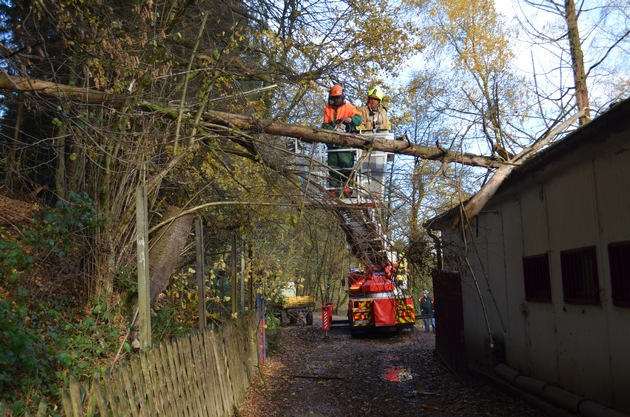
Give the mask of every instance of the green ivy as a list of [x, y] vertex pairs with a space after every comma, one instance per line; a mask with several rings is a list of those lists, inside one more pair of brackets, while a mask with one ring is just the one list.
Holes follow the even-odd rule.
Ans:
[[21, 231], [22, 239], [13, 239], [4, 237], [0, 242], [0, 275], [10, 283], [16, 283], [21, 272], [25, 271], [34, 264], [35, 254], [43, 258], [47, 258], [51, 254], [62, 260], [77, 246], [77, 236], [82, 233], [87, 236], [87, 230], [93, 230], [103, 227], [105, 223], [104, 218], [97, 212], [92, 201], [86, 193], [70, 193], [68, 201], [59, 200], [54, 207], [44, 213], [43, 226], [38, 228], [27, 228]]
[[30, 403], [32, 398], [47, 398], [49, 403], [59, 403], [59, 390], [68, 384], [70, 375], [82, 379], [104, 372], [112, 352], [116, 352], [123, 328], [115, 323], [114, 312], [108, 311], [103, 299], [91, 300], [88, 305], [77, 306], [76, 294], [65, 294], [61, 291], [43, 295], [40, 288], [26, 284], [29, 276], [36, 277], [51, 264], [67, 261], [69, 256], [74, 256], [81, 244], [81, 239], [88, 239], [94, 230], [104, 226], [104, 220], [86, 193], [71, 193], [67, 201], [58, 201], [54, 207], [43, 213], [42, 221], [37, 228], [26, 228], [16, 235], [6, 232], [2, 233], [0, 243], [0, 400], [9, 401], [13, 415], [21, 415], [34, 405]]
[[25, 253], [19, 242], [0, 240], [0, 276], [4, 277], [11, 283], [16, 283], [19, 277], [19, 271], [29, 268], [33, 263], [33, 257]]
[[277, 351], [280, 344], [281, 336], [281, 332], [280, 319], [276, 317], [272, 314], [267, 314], [265, 318], [266, 327], [265, 336], [266, 334], [267, 348], [270, 353]]
[[24, 306], [18, 305], [6, 299], [0, 293], [0, 344], [2, 348], [0, 352], [0, 398], [5, 400], [14, 401], [18, 399], [17, 393], [30, 391], [34, 388], [38, 387], [49, 374], [50, 368], [50, 362], [48, 356], [48, 348], [35, 329], [30, 325], [32, 319]]
[[30, 230], [25, 233], [27, 243], [38, 247], [43, 251], [54, 254], [62, 260], [76, 245], [76, 236], [80, 233], [84, 233], [88, 230], [94, 230], [105, 226], [105, 219], [99, 215], [87, 193], [71, 193], [68, 200], [59, 200], [53, 209], [48, 211], [44, 215], [44, 226], [36, 230]]
[[11, 301], [0, 296], [0, 379], [0, 399], [8, 401], [14, 414], [18, 415], [25, 411], [24, 398], [48, 398], [50, 403], [58, 402], [60, 389], [67, 387], [71, 375], [79, 379], [89, 379], [97, 373], [104, 374], [113, 352], [117, 351], [120, 338], [124, 331], [120, 326], [115, 326], [114, 313], [106, 309], [103, 299], [92, 300], [87, 311], [73, 307], [73, 302], [69, 297], [59, 296], [55, 298], [28, 304], [28, 300], [32, 296], [27, 289], [21, 288], [15, 300]]

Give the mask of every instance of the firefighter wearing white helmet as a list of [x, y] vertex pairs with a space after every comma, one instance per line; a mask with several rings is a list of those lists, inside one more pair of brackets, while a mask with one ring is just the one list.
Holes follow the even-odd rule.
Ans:
[[389, 131], [391, 128], [386, 108], [383, 106], [382, 101], [384, 97], [382, 90], [378, 87], [375, 87], [368, 91], [367, 104], [358, 109], [359, 113], [362, 117], [362, 123], [358, 128], [362, 133], [373, 132], [380, 132]]

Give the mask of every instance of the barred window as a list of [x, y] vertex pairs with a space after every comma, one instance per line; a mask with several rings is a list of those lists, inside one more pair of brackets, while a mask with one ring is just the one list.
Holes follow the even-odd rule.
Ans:
[[546, 302], [551, 302], [551, 288], [550, 283], [549, 260], [548, 254], [523, 257], [523, 266], [525, 290], [525, 297], [527, 301]]
[[560, 252], [561, 259], [562, 277], [564, 301], [567, 303], [584, 304], [600, 304], [600, 295], [597, 268], [596, 249], [594, 245], [590, 247], [571, 250]]
[[613, 305], [621, 307], [630, 307], [630, 242], [609, 243], [608, 251], [611, 281], [612, 297]]

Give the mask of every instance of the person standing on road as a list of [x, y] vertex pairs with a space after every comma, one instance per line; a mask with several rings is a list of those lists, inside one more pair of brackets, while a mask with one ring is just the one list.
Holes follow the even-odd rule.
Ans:
[[419, 299], [420, 303], [420, 311], [421, 315], [426, 316], [423, 319], [425, 330], [428, 334], [432, 329], [435, 333], [435, 320], [433, 306], [433, 300], [426, 289], [423, 292], [423, 296]]

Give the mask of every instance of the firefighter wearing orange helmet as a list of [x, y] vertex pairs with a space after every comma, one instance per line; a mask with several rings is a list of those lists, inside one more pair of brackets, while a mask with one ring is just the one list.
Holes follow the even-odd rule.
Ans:
[[[345, 95], [341, 86], [337, 84], [330, 89], [328, 100], [328, 104], [325, 108], [324, 113], [324, 119], [322, 127], [326, 129], [349, 133], [356, 132], [358, 127], [361, 123], [362, 119], [354, 105], [345, 101]], [[328, 164], [331, 168], [329, 186], [333, 189], [331, 193], [342, 193], [348, 197], [351, 192], [349, 178], [354, 166], [354, 151], [350, 150], [346, 151], [347, 147], [327, 144], [328, 152]]]
[[334, 130], [338, 130], [346, 132], [355, 132], [357, 127], [361, 124], [362, 119], [354, 105], [345, 101], [345, 95], [341, 86], [337, 84], [330, 89], [328, 100], [328, 104], [325, 108], [324, 113], [324, 120], [322, 126], [325, 129]]

